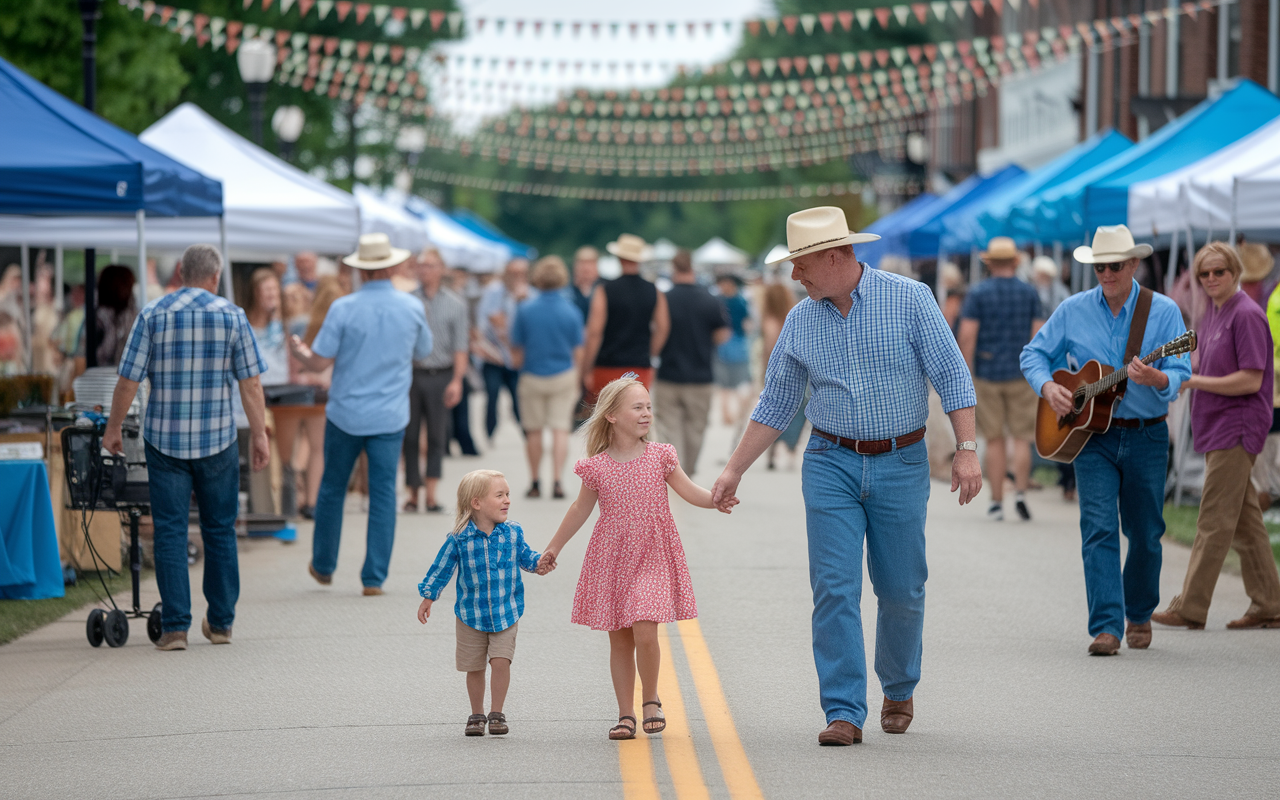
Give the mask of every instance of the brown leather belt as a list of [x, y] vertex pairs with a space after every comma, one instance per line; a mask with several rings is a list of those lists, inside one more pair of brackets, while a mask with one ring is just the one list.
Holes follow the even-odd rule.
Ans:
[[1154, 418], [1145, 419], [1131, 418], [1113, 418], [1111, 422], [1112, 427], [1131, 429], [1140, 429], [1158, 424], [1166, 420], [1167, 414]]
[[895, 438], [879, 440], [857, 440], [840, 437], [823, 431], [814, 427], [813, 433], [838, 445], [852, 450], [861, 455], [877, 455], [891, 452], [895, 445], [899, 448], [914, 444], [922, 440], [925, 435], [926, 428], [922, 427], [915, 431]]

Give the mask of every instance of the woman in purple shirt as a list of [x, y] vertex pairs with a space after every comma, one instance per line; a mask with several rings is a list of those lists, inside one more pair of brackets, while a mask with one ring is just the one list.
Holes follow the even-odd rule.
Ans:
[[1182, 385], [1196, 390], [1191, 407], [1192, 432], [1195, 451], [1205, 453], [1206, 469], [1196, 536], [1182, 593], [1173, 599], [1166, 610], [1152, 615], [1153, 622], [1193, 629], [1204, 628], [1213, 591], [1228, 550], [1234, 547], [1239, 554], [1244, 587], [1252, 602], [1244, 616], [1227, 624], [1232, 629], [1280, 627], [1280, 580], [1257, 497], [1250, 484], [1250, 470], [1264, 444], [1272, 420], [1273, 348], [1268, 321], [1262, 309], [1238, 288], [1243, 266], [1235, 248], [1221, 242], [1210, 242], [1195, 255], [1192, 272], [1212, 303], [1204, 318], [1199, 339], [1199, 372]]

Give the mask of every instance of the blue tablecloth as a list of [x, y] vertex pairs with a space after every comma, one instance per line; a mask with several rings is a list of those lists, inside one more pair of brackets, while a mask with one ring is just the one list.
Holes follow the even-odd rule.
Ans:
[[39, 599], [65, 596], [54, 516], [49, 493], [47, 471], [43, 461], [0, 461], [0, 599]]

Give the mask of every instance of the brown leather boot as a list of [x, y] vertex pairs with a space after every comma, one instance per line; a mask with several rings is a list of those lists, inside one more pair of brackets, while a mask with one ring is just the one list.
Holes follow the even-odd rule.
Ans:
[[1106, 633], [1100, 633], [1089, 646], [1088, 651], [1090, 655], [1103, 656], [1109, 656], [1118, 654], [1120, 647], [1120, 641], [1116, 636]]
[[826, 729], [819, 734], [818, 741], [821, 746], [846, 746], [862, 742], [862, 730], [848, 722], [843, 720], [835, 720], [828, 725]]
[[1167, 611], [1153, 613], [1150, 620], [1159, 624], [1172, 627], [1183, 627], [1192, 630], [1202, 630], [1205, 626], [1203, 622], [1197, 622], [1187, 619], [1176, 612], [1165, 610]]
[[1131, 649], [1147, 649], [1150, 645], [1152, 638], [1152, 627], [1150, 622], [1140, 624], [1129, 622], [1127, 625], [1125, 634], [1126, 642]]
[[891, 734], [902, 734], [906, 732], [913, 718], [913, 697], [903, 701], [893, 701], [886, 697], [883, 701], [881, 715], [881, 724], [883, 732]]
[[1227, 628], [1232, 630], [1266, 628], [1280, 628], [1280, 617], [1266, 617], [1246, 614], [1240, 618], [1227, 623]]

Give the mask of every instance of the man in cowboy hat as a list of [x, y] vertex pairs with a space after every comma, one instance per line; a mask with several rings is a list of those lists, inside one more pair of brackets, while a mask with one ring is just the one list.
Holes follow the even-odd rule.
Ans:
[[767, 368], [764, 389], [742, 439], [713, 488], [713, 501], [724, 511], [734, 506], [740, 477], [790, 423], [809, 383], [813, 388], [806, 415], [814, 427], [804, 458], [803, 483], [814, 607], [812, 621], [813, 647], [827, 727], [819, 736], [820, 745], [849, 745], [860, 741], [867, 710], [865, 654], [860, 610], [863, 540], [867, 546], [873, 586], [878, 599], [876, 670], [884, 691], [880, 722], [886, 733], [905, 733], [913, 717], [913, 693], [920, 676], [926, 568], [924, 531], [930, 479], [924, 433], [930, 383], [938, 390], [958, 438], [952, 484], [964, 505], [979, 493], [982, 480], [976, 453], [973, 385], [961, 354], [929, 287], [912, 279], [872, 269], [857, 261], [852, 245], [877, 240], [878, 235], [851, 233], [841, 208], [821, 207], [794, 213], [787, 220], [788, 255], [773, 262], [792, 261], [792, 275], [810, 294], [788, 314]]
[[432, 336], [422, 303], [411, 295], [396, 290], [391, 281], [393, 269], [410, 259], [410, 251], [392, 247], [385, 233], [362, 234], [357, 252], [343, 259], [346, 265], [363, 272], [360, 290], [334, 301], [311, 348], [295, 336], [290, 339], [291, 352], [308, 371], [321, 371], [333, 364], [334, 368], [327, 406], [324, 445], [324, 471], [315, 510], [313, 553], [308, 572], [322, 585], [329, 585], [336, 567], [346, 491], [352, 470], [361, 450], [368, 454], [369, 508], [366, 557], [361, 575], [364, 595], [379, 595], [387, 574], [394, 538], [396, 514], [396, 474], [403, 437], [410, 418], [409, 396], [415, 359], [425, 359], [432, 351]]
[[[1163, 506], [1168, 450], [1167, 408], [1191, 373], [1189, 356], [1163, 357], [1147, 367], [1139, 358], [1186, 331], [1180, 311], [1171, 299], [1142, 288], [1134, 278], [1140, 261], [1152, 253], [1151, 245], [1136, 245], [1126, 225], [1098, 227], [1091, 246], [1076, 247], [1075, 260], [1093, 266], [1099, 285], [1064, 300], [1021, 353], [1020, 364], [1028, 383], [1060, 416], [1072, 412], [1072, 392], [1054, 381], [1052, 371], [1064, 367], [1074, 370], [1093, 359], [1118, 369], [1124, 368], [1132, 323], [1146, 321], [1137, 354], [1129, 360], [1128, 385], [1106, 434], [1094, 434], [1075, 460], [1090, 634], [1095, 637], [1087, 651], [1092, 655], [1115, 655], [1119, 650], [1122, 630], [1131, 648], [1144, 649], [1151, 643], [1150, 617], [1159, 603], [1159, 580], [1162, 557], [1160, 540], [1164, 532]], [[1122, 528], [1130, 543], [1122, 570], [1119, 537]]]
[[1031, 468], [1030, 443], [1034, 439], [1036, 398], [1019, 371], [1019, 354], [1043, 322], [1038, 293], [1034, 287], [1014, 277], [1022, 256], [1011, 237], [994, 237], [981, 255], [991, 276], [968, 291], [962, 310], [958, 339], [961, 351], [973, 375], [976, 393], [978, 431], [986, 440], [985, 468], [992, 496], [986, 517], [994, 521], [1004, 520], [1003, 496], [1007, 457], [1006, 430], [1013, 439], [1013, 472], [1015, 487], [1015, 510], [1022, 520], [1029, 521], [1031, 517], [1024, 495], [1029, 483]]
[[594, 291], [587, 320], [584, 365], [584, 382], [590, 391], [588, 403], [594, 403], [596, 394], [607, 383], [633, 371], [647, 388], [653, 384], [652, 358], [662, 351], [670, 330], [670, 320], [665, 296], [640, 275], [640, 263], [650, 258], [650, 248], [641, 237], [623, 233], [617, 240], [606, 245], [607, 251], [619, 259], [622, 273], [618, 278], [598, 284]]

